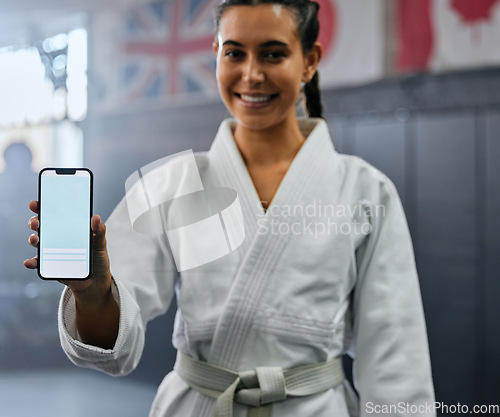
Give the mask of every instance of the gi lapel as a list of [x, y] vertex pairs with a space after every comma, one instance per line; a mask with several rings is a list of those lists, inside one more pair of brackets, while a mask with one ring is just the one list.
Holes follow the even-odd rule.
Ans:
[[210, 164], [214, 164], [220, 186], [226, 186], [235, 189], [238, 193], [239, 197], [245, 224], [245, 240], [242, 245], [243, 253], [247, 252], [250, 245], [257, 230], [257, 221], [260, 215], [265, 214], [256, 190], [246, 168], [244, 161], [235, 143], [232, 135], [233, 121], [227, 118], [221, 125], [209, 153]]
[[[256, 191], [246, 167], [232, 136], [229, 123], [224, 122], [211, 150], [210, 158], [221, 171], [226, 182], [220, 185], [234, 188], [239, 192], [245, 224], [246, 237], [243, 246], [245, 254], [234, 280], [222, 314], [217, 325], [208, 362], [231, 369], [237, 370], [239, 354], [252, 324], [254, 315], [275, 263], [288, 243], [287, 234], [264, 234], [260, 232], [258, 220], [265, 221], [273, 207], [300, 203], [304, 193], [318, 186], [322, 181], [322, 166], [335, 164], [336, 156], [326, 123], [322, 120], [307, 119], [300, 122], [305, 131], [313, 130], [295, 157], [279, 187], [268, 211], [265, 217]], [[282, 221], [290, 221], [290, 216]]]

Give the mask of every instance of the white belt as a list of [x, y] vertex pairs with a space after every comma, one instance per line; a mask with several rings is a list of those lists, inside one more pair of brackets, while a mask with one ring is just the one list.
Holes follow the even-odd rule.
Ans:
[[281, 401], [288, 397], [300, 397], [320, 393], [336, 386], [343, 382], [344, 376], [340, 358], [336, 358], [331, 361], [285, 369], [278, 367], [256, 367], [255, 370], [237, 372], [191, 358], [180, 351], [175, 365], [175, 369], [179, 375], [190, 387], [203, 394], [212, 398], [217, 399], [214, 417], [233, 417], [233, 401], [250, 406], [247, 417], [270, 417], [272, 402]]

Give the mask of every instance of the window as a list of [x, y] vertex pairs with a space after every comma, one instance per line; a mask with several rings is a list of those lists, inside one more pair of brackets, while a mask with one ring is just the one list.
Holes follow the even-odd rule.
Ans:
[[30, 149], [33, 155], [33, 171], [47, 165], [66, 166], [83, 166], [83, 135], [77, 123], [84, 119], [87, 113], [87, 31], [81, 27], [66, 33], [62, 33], [39, 41], [28, 47], [7, 47], [0, 50], [0, 173], [5, 169], [4, 152], [11, 143], [20, 142], [25, 143]]

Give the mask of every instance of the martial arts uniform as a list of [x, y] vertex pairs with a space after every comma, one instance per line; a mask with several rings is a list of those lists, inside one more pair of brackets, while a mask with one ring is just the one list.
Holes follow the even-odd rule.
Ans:
[[[81, 343], [76, 330], [74, 300], [69, 290], [63, 292], [59, 312], [59, 325], [62, 347], [76, 365], [97, 369], [112, 375], [125, 375], [134, 369], [142, 354], [146, 323], [167, 310], [175, 292], [178, 304], [173, 340], [175, 348], [193, 358], [236, 371], [253, 370], [256, 366], [289, 368], [330, 360], [348, 353], [354, 356], [354, 380], [360, 399], [359, 406], [347, 381], [324, 392], [300, 398], [289, 398], [272, 404], [272, 416], [310, 416], [319, 417], [367, 415], [383, 406], [408, 404], [421, 407], [434, 402], [434, 396], [425, 323], [410, 236], [400, 200], [393, 184], [387, 177], [358, 157], [340, 154], [335, 151], [325, 122], [321, 119], [300, 120], [301, 130], [307, 138], [291, 164], [266, 213], [263, 208], [232, 134], [234, 121], [224, 120], [209, 151], [196, 154], [196, 162], [205, 187], [230, 187], [238, 192], [244, 220], [245, 240], [235, 251], [213, 262], [178, 274], [166, 236], [139, 234], [132, 229], [125, 199], [115, 208], [107, 223], [107, 238], [114, 292], [120, 306], [119, 334], [114, 349], [106, 350]], [[188, 417], [213, 416], [215, 400], [201, 394], [187, 385], [173, 370], [161, 384], [151, 410], [151, 416]], [[245, 417], [248, 406], [234, 403], [234, 416]], [[430, 415], [422, 411], [411, 415]]]

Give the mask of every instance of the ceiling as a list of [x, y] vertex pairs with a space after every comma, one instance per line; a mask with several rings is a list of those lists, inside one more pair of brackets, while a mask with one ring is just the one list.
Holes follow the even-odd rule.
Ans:
[[152, 0], [0, 0], [0, 11], [2, 16], [6, 14], [11, 15], [29, 14], [46, 11], [55, 11], [59, 10], [76, 11], [91, 11], [106, 8], [125, 8], [135, 4], [145, 3]]
[[30, 45], [35, 41], [67, 30], [73, 26], [80, 26], [86, 22], [89, 16], [102, 12], [111, 12], [129, 8], [135, 5], [146, 3], [152, 0], [0, 0], [0, 47], [13, 45], [18, 46]]

